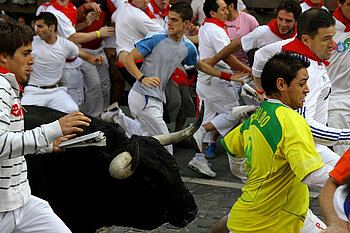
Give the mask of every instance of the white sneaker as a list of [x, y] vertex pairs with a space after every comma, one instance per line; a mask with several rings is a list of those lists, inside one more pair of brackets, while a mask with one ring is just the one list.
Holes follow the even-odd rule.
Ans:
[[112, 104], [97, 117], [104, 121], [106, 121], [112, 123], [113, 123], [113, 117], [119, 114], [121, 110], [120, 109], [118, 103], [119, 102], [116, 102]]
[[205, 158], [202, 159], [204, 160], [200, 160], [200, 161], [195, 158], [194, 158], [188, 163], [188, 167], [193, 170], [201, 174], [211, 177], [216, 177], [216, 173], [211, 170], [209, 166], [212, 164], [209, 164]]
[[254, 113], [259, 107], [255, 105], [243, 105], [245, 106], [241, 106], [233, 107], [232, 112], [232, 114], [235, 119], [239, 119], [244, 120]]
[[202, 152], [202, 143], [204, 136], [206, 132], [206, 131], [200, 128], [193, 134], [193, 138], [195, 142], [196, 147], [197, 145], [198, 152]]

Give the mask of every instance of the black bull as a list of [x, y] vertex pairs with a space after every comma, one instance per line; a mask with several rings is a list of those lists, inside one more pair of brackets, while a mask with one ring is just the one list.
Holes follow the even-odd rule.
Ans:
[[[92, 147], [69, 149], [62, 153], [54, 153], [42, 155], [26, 155], [28, 166], [28, 177], [33, 195], [40, 197], [48, 201], [57, 215], [62, 219], [73, 232], [93, 232], [98, 228], [108, 225], [116, 225], [129, 226], [144, 229], [153, 229], [167, 222], [175, 226], [184, 227], [195, 218], [197, 207], [193, 197], [181, 180], [176, 161], [158, 141], [151, 137], [140, 137], [134, 136], [129, 140], [112, 125], [108, 123], [92, 117], [92, 121], [89, 127], [84, 127], [84, 134], [99, 130], [104, 132], [107, 138], [107, 147]], [[139, 163], [133, 175], [123, 180], [118, 180], [111, 177], [108, 170], [111, 160], [118, 154], [127, 150], [132, 155], [137, 154], [135, 150], [139, 150]], [[25, 129], [31, 129], [45, 123], [51, 122], [61, 117], [63, 113], [48, 108], [33, 106], [25, 106]]]

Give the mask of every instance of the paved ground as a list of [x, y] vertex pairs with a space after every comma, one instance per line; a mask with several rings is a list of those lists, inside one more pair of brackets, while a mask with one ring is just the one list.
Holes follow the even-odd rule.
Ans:
[[[195, 153], [193, 149], [174, 148], [174, 156], [178, 163], [181, 175], [186, 186], [190, 190], [194, 197], [199, 209], [196, 219], [184, 228], [178, 228], [174, 227], [169, 224], [165, 224], [158, 228], [151, 231], [144, 231], [127, 227], [121, 227], [115, 226], [102, 228], [97, 230], [96, 233], [113, 233], [136, 232], [165, 233], [173, 233], [177, 232], [182, 233], [202, 233], [207, 232], [216, 221], [227, 214], [234, 203], [241, 193], [240, 189], [243, 185], [240, 180], [232, 175], [229, 169], [226, 155], [221, 145], [219, 144], [216, 151], [217, 157], [214, 159], [210, 160], [212, 170], [217, 173], [217, 178], [208, 178], [202, 175], [198, 174], [187, 168], [187, 165]], [[317, 216], [321, 216], [318, 204], [318, 200], [317, 196], [319, 191], [314, 189], [310, 191], [310, 208]]]

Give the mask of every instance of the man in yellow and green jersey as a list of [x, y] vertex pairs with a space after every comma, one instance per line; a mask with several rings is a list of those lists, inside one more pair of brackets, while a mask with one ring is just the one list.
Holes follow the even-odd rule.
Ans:
[[227, 227], [232, 233], [251, 232], [277, 233], [286, 232], [299, 232], [303, 226], [309, 207], [308, 183], [303, 181], [313, 172], [324, 172], [321, 179], [326, 181], [328, 176], [324, 169], [327, 169], [322, 162], [320, 156], [316, 151], [310, 128], [304, 118], [294, 110], [302, 106], [306, 96], [309, 91], [307, 84], [308, 74], [306, 69], [309, 65], [308, 59], [300, 55], [278, 54], [269, 60], [264, 67], [261, 81], [267, 97], [257, 112], [250, 116], [247, 120], [224, 137], [222, 143], [229, 154], [234, 157], [246, 157], [245, 165], [248, 180], [242, 190], [242, 195], [232, 207], [227, 223]]

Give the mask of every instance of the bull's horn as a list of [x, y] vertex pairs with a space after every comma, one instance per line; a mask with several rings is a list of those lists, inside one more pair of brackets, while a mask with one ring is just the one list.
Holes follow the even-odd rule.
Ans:
[[139, 160], [139, 146], [137, 142], [136, 144], [136, 148], [135, 153], [136, 151], [134, 158], [131, 156], [129, 152], [124, 152], [118, 155], [111, 161], [109, 169], [110, 174], [113, 178], [120, 179], [125, 179], [132, 175], [134, 172], [138, 164]]
[[168, 145], [182, 141], [187, 138], [193, 135], [198, 129], [201, 126], [203, 118], [204, 112], [204, 105], [202, 102], [202, 106], [198, 117], [195, 123], [192, 124], [186, 128], [182, 130], [172, 133], [160, 135], [152, 136], [159, 141], [161, 145], [165, 146]]

